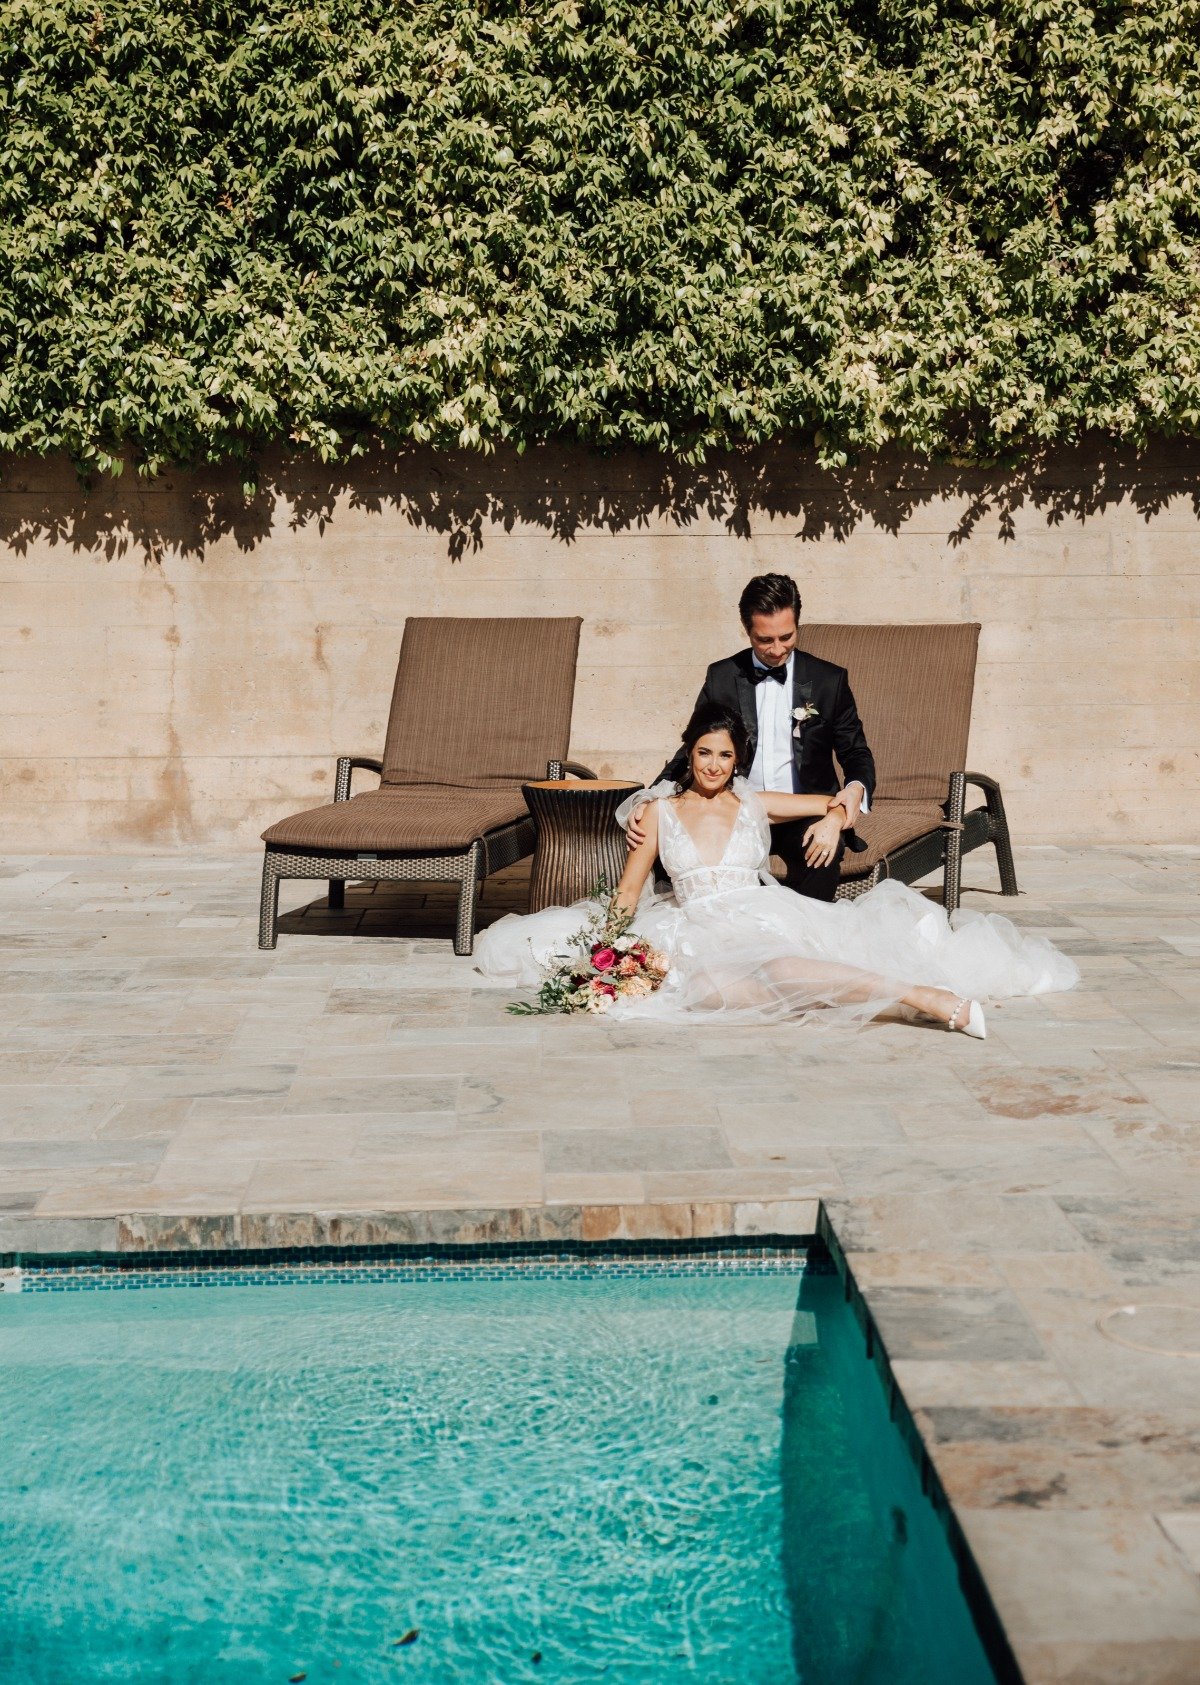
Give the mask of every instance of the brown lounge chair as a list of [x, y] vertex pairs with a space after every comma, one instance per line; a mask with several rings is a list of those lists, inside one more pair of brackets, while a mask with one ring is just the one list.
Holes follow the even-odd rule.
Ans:
[[[868, 851], [844, 854], [838, 899], [855, 897], [888, 875], [910, 884], [939, 869], [943, 871], [943, 902], [948, 912], [959, 906], [962, 855], [989, 843], [995, 847], [1003, 894], [1019, 893], [1000, 786], [988, 776], [965, 770], [979, 632], [978, 623], [893, 625], [802, 625], [798, 644], [809, 653], [845, 667], [880, 777], [870, 811], [856, 828]], [[967, 786], [983, 790], [984, 803], [966, 812]]]
[[[333, 803], [283, 819], [265, 832], [259, 947], [276, 946], [279, 881], [283, 878], [328, 878], [330, 907], [342, 907], [346, 880], [456, 881], [460, 886], [454, 952], [463, 956], [472, 953], [478, 888], [485, 877], [534, 852], [535, 830], [520, 788], [524, 782], [571, 772], [588, 779], [596, 775], [567, 761], [581, 619], [576, 618], [411, 619], [406, 620], [382, 761], [358, 757], [338, 758]], [[355, 767], [380, 773], [380, 787], [352, 798], [349, 790]]]

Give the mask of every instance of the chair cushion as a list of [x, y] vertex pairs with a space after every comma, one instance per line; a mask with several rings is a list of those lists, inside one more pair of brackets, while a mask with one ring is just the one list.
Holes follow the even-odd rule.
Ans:
[[[882, 859], [894, 850], [941, 827], [943, 816], [941, 804], [934, 802], [905, 802], [883, 799], [872, 803], [871, 813], [860, 816], [855, 828], [857, 836], [868, 845], [865, 852], [845, 851], [840, 874], [843, 879], [864, 876]], [[771, 855], [769, 864], [771, 872], [781, 880], [786, 874], [785, 864], [779, 856]]]
[[268, 846], [291, 846], [332, 853], [367, 851], [425, 851], [465, 849], [489, 831], [529, 815], [520, 789], [468, 790], [430, 786], [400, 790], [382, 787], [341, 802], [298, 813], [271, 826], [262, 835]]
[[871, 813], [860, 816], [855, 828], [858, 835], [868, 846], [865, 853], [845, 853], [840, 873], [843, 878], [860, 876], [868, 872], [883, 858], [905, 844], [940, 828], [944, 818], [941, 803], [932, 801], [909, 801], [889, 800], [885, 798], [872, 803]]
[[578, 617], [470, 619], [411, 617], [406, 620], [383, 757], [384, 784], [502, 788], [545, 777], [548, 760], [567, 758], [581, 621]]
[[[801, 624], [799, 646], [813, 655], [845, 668], [878, 772], [876, 797], [904, 804], [945, 799], [950, 772], [965, 769], [979, 631], [978, 623], [859, 625]], [[855, 856], [854, 868], [860, 870], [865, 856]]]

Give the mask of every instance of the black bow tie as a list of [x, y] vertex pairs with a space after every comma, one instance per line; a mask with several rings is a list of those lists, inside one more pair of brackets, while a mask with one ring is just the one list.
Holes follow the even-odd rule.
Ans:
[[777, 667], [753, 666], [751, 675], [753, 683], [757, 684], [766, 679], [772, 679], [782, 685], [786, 683], [787, 677], [787, 662]]

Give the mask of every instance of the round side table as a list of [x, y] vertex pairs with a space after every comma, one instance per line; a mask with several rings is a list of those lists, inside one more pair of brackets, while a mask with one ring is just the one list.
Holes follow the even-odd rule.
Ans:
[[549, 905], [568, 905], [589, 895], [602, 877], [613, 890], [624, 868], [628, 851], [624, 831], [615, 823], [614, 814], [623, 799], [641, 787], [637, 782], [589, 780], [544, 780], [523, 784], [522, 791], [535, 824], [537, 838], [530, 884], [529, 911], [537, 911]]

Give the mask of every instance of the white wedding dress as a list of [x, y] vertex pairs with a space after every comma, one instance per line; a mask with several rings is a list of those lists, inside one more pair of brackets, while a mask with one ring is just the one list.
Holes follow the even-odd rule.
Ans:
[[[863, 1023], [899, 1001], [914, 983], [944, 987], [962, 996], [984, 1000], [1070, 989], [1080, 978], [1077, 966], [1043, 939], [1025, 935], [1006, 917], [961, 910], [950, 920], [942, 908], [903, 885], [888, 879], [855, 900], [826, 903], [799, 895], [773, 880], [767, 871], [771, 825], [757, 797], [740, 778], [733, 787], [741, 803], [720, 860], [705, 862], [670, 799], [658, 799], [658, 848], [674, 893], [660, 897], [648, 883], [633, 922], [632, 930], [669, 956], [671, 970], [662, 988], [647, 998], [615, 1001], [609, 1016], [659, 1020], [710, 1011], [757, 1023], [812, 1016], [827, 1024]], [[538, 987], [596, 905], [585, 900], [570, 907], [551, 907], [527, 916], [507, 915], [479, 936], [475, 965], [488, 979], [518, 987]]]

